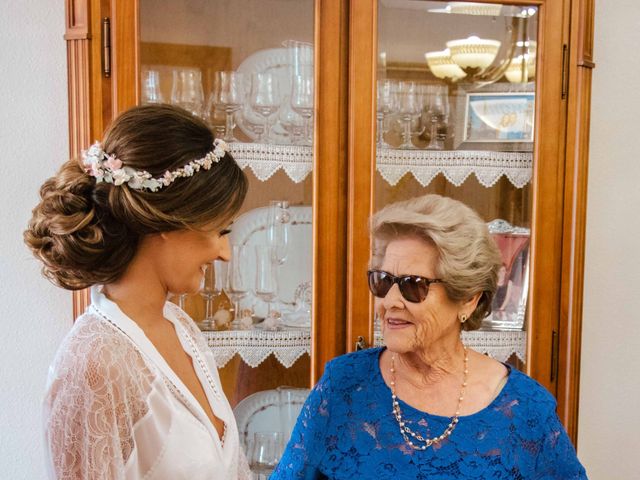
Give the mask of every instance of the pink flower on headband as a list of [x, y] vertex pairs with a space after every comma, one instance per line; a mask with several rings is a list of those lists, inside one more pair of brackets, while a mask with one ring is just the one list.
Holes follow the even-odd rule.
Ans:
[[123, 165], [122, 161], [116, 158], [115, 155], [108, 155], [106, 161], [104, 161], [104, 165], [108, 168], [114, 171], [117, 170], [121, 169]]

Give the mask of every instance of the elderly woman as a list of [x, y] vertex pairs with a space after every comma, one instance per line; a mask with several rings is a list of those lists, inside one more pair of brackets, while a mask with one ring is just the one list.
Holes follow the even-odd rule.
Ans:
[[540, 384], [513, 368], [467, 348], [461, 341], [461, 330], [476, 330], [489, 312], [501, 263], [499, 252], [480, 216], [462, 203], [436, 195], [428, 195], [388, 206], [373, 217], [372, 232], [375, 243], [373, 267], [368, 273], [369, 287], [374, 296], [386, 347], [370, 349], [342, 356], [328, 363], [324, 373], [303, 408], [287, 448], [272, 479], [304, 478], [357, 479], [583, 479], [587, 476], [555, 411], [556, 401]]

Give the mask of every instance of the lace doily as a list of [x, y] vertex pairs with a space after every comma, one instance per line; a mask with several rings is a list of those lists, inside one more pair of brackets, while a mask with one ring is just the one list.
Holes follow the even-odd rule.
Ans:
[[235, 354], [239, 355], [246, 364], [254, 368], [258, 366], [272, 353], [285, 368], [289, 368], [304, 354], [310, 354], [311, 348], [311, 334], [310, 329], [298, 329], [292, 330], [273, 331], [255, 330], [202, 331], [214, 355], [217, 366], [221, 368], [225, 366]]
[[[310, 329], [296, 329], [278, 331], [248, 330], [208, 331], [202, 332], [214, 355], [217, 366], [222, 369], [237, 353], [246, 364], [254, 368], [260, 365], [272, 353], [285, 368], [289, 368], [304, 354], [310, 355], [311, 349], [311, 334]], [[527, 339], [525, 331], [472, 331], [462, 333], [463, 342], [469, 347], [481, 353], [486, 354], [499, 361], [506, 361], [514, 353], [522, 362], [526, 361], [526, 353]], [[383, 345], [382, 333], [376, 330], [374, 346], [379, 346]]]
[[422, 186], [426, 186], [441, 172], [451, 184], [459, 187], [473, 172], [480, 183], [486, 187], [492, 187], [504, 174], [515, 187], [522, 188], [531, 180], [532, 170], [532, 153], [528, 152], [463, 151], [406, 150], [393, 149], [380, 149], [377, 153], [377, 169], [385, 180], [391, 185], [396, 185], [405, 174], [411, 173]]
[[260, 181], [266, 181], [280, 169], [283, 169], [290, 179], [296, 183], [302, 182], [312, 170], [313, 162], [313, 149], [308, 146], [286, 145], [246, 143], [230, 143], [230, 148], [232, 155], [242, 169], [249, 167]]
[[[472, 172], [483, 186], [490, 187], [496, 183], [503, 174], [515, 187], [521, 188], [530, 182], [532, 174], [532, 152], [460, 151], [447, 151], [382, 149], [377, 152], [377, 169], [385, 180], [392, 186], [397, 184], [404, 175], [411, 173], [422, 186], [426, 186], [441, 172], [454, 186], [460, 186]], [[260, 181], [266, 181], [280, 169], [284, 170], [291, 180], [296, 183], [302, 182], [313, 169], [313, 149], [308, 146], [244, 143], [231, 143], [230, 149], [237, 162], [243, 169], [249, 167]]]
[[[462, 332], [462, 339], [464, 344], [468, 347], [481, 353], [486, 354], [498, 361], [505, 362], [514, 354], [522, 361], [526, 362], [526, 353], [527, 339], [525, 331], [470, 331], [468, 332]], [[375, 346], [381, 346], [384, 344], [381, 332], [375, 331]]]

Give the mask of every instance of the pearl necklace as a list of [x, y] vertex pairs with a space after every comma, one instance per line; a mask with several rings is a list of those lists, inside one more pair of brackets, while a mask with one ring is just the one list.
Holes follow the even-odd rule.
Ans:
[[[402, 418], [402, 413], [397, 399], [395, 387], [396, 383], [395, 370], [395, 353], [391, 358], [391, 382], [390, 380], [392, 396], [393, 414], [399, 426], [401, 434], [408, 445], [415, 450], [425, 450], [432, 445], [437, 444], [451, 435], [459, 421], [460, 409], [464, 396], [465, 389], [467, 385], [468, 367], [468, 354], [466, 346], [464, 346], [464, 369], [463, 380], [455, 414], [451, 421], [441, 435], [433, 438], [423, 438], [420, 434], [413, 431], [407, 426]], [[422, 445], [414, 445], [413, 440], [423, 443]], [[410, 434], [412, 439], [408, 438]]]

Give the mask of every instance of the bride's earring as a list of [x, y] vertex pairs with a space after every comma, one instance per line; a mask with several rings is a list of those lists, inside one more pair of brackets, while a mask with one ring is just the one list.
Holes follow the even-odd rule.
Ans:
[[468, 318], [466, 314], [462, 314], [458, 316], [461, 324], [463, 324], [467, 321], [467, 317]]

